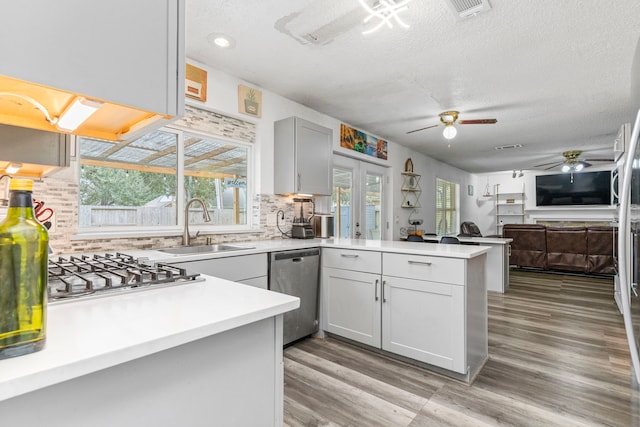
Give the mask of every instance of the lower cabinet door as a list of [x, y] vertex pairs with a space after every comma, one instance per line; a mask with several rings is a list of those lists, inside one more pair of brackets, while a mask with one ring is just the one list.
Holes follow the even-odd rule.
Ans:
[[323, 286], [323, 293], [325, 312], [325, 322], [324, 329], [329, 332], [358, 342], [380, 348], [381, 344], [381, 310], [380, 305], [381, 283], [381, 275], [330, 268], [325, 267], [322, 274]]
[[383, 276], [382, 295], [382, 349], [404, 356], [463, 374], [467, 372], [465, 340], [465, 297], [464, 286], [402, 278]]

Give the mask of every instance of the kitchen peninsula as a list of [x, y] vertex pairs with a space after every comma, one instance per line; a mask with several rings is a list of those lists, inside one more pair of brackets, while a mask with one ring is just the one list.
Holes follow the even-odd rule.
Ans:
[[[150, 425], [210, 425], [214, 421], [221, 425], [256, 425], [255, 419], [267, 425], [282, 425], [282, 313], [299, 307], [297, 298], [231, 282], [205, 275], [205, 281], [115, 296], [54, 304], [49, 307], [47, 346], [40, 352], [0, 362], [0, 409], [7, 424], [65, 426], [93, 425], [97, 426], [126, 425], [141, 418]], [[386, 294], [379, 300], [400, 301], [414, 294], [405, 291], [426, 285], [439, 296], [445, 287], [455, 294], [455, 336], [447, 337], [447, 343], [438, 342], [436, 348], [452, 348], [453, 355], [447, 363], [438, 355], [434, 358], [423, 348], [417, 348], [414, 359], [442, 367], [443, 372], [470, 382], [487, 358], [487, 310], [484, 268], [488, 247], [404, 242], [308, 239], [304, 240], [275, 240], [243, 243], [246, 249], [226, 253], [174, 255], [152, 250], [129, 252], [155, 261], [180, 262], [266, 253], [279, 250], [318, 247], [348, 261], [346, 267], [358, 268], [351, 257], [341, 257], [342, 253], [376, 258], [387, 282]], [[392, 346], [382, 350], [402, 356], [401, 348], [412, 342], [425, 343], [422, 325], [417, 324], [405, 332], [415, 335], [392, 335]], [[57, 411], [61, 401], [74, 403], [71, 411]], [[333, 311], [324, 300], [321, 313]], [[415, 315], [424, 317], [426, 313], [416, 311]], [[400, 323], [390, 323], [391, 331]]]

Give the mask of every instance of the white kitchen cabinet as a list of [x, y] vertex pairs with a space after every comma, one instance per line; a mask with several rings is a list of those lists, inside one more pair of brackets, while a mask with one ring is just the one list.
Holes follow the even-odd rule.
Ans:
[[332, 130], [297, 117], [292, 117], [274, 122], [274, 193], [279, 194], [294, 194], [331, 195], [332, 188], [332, 144], [333, 134]]
[[257, 287], [264, 289], [268, 289], [268, 261], [267, 254], [252, 254], [246, 255], [233, 256], [211, 259], [172, 263], [169, 264], [186, 269], [190, 272], [196, 272]]
[[420, 280], [383, 276], [382, 331], [382, 349], [391, 352], [460, 373], [466, 373], [465, 344], [464, 336], [465, 330], [465, 286]]
[[323, 320], [323, 330], [359, 342], [379, 348], [381, 344], [381, 301], [380, 297], [381, 289], [381, 252], [342, 249], [324, 248], [322, 252], [322, 289], [324, 313]]
[[[160, 127], [164, 120], [183, 115], [184, 107], [185, 66], [184, 37], [185, 0], [112, 0], [105, 2], [86, 2], [74, 0], [11, 2], [4, 3], [2, 12], [5, 19], [0, 30], [0, 48], [3, 58], [0, 62], [0, 74], [9, 77], [112, 103], [114, 107], [118, 105], [131, 107], [153, 113], [161, 117], [154, 127]], [[123, 118], [117, 113], [105, 111], [111, 118], [112, 124]]]
[[485, 255], [469, 259], [387, 253], [383, 253], [382, 262], [383, 281], [382, 308], [382, 349], [461, 374], [467, 381], [481, 368], [488, 355], [487, 303], [486, 286], [484, 279]]
[[381, 325], [380, 292], [381, 278], [379, 274], [367, 273], [324, 267], [322, 271], [323, 281], [323, 293], [325, 300], [325, 319], [326, 323], [324, 329], [328, 332], [365, 344], [379, 348], [381, 344]]
[[486, 254], [469, 259], [444, 256], [412, 255], [400, 253], [323, 248], [323, 327], [327, 332], [446, 370], [451, 376], [468, 381], [479, 371], [488, 356], [487, 300], [484, 270]]

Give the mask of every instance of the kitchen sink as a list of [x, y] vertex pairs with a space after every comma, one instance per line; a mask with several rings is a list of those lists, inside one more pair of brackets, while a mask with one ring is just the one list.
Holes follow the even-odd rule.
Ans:
[[174, 255], [186, 255], [208, 253], [214, 253], [238, 250], [252, 249], [252, 247], [246, 247], [236, 246], [224, 244], [212, 244], [210, 245], [204, 245], [184, 246], [160, 249], [158, 251]]

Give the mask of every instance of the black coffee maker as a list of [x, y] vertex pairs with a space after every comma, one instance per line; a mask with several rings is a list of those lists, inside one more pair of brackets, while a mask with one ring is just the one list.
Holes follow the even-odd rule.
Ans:
[[315, 237], [314, 230], [311, 223], [311, 219], [314, 217], [313, 213], [307, 219], [304, 215], [304, 203], [312, 203], [312, 208], [311, 212], [315, 212], [315, 208], [313, 200], [309, 198], [293, 198], [294, 203], [300, 203], [299, 216], [293, 218], [293, 221], [291, 234], [292, 238], [306, 239], [310, 239]]

